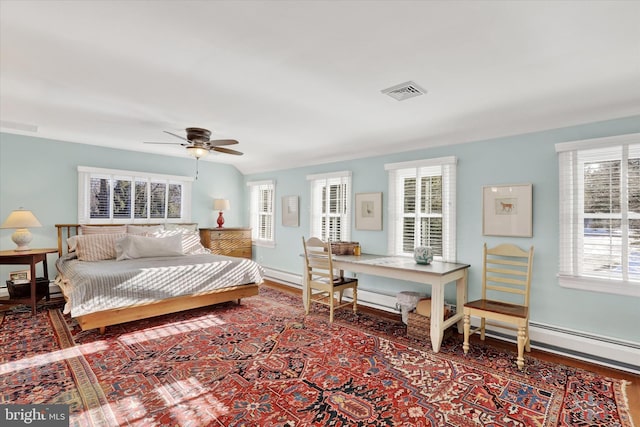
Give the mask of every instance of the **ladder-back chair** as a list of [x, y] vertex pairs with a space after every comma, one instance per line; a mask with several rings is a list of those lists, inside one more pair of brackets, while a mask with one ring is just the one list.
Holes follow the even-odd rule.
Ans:
[[[470, 335], [479, 331], [481, 340], [485, 340], [485, 328], [487, 324], [501, 328], [517, 331], [517, 346], [518, 350], [517, 365], [521, 371], [524, 366], [524, 350], [530, 352], [529, 323], [529, 301], [534, 249], [532, 245], [527, 252], [514, 244], [502, 244], [488, 250], [486, 242], [483, 247], [482, 298], [465, 304], [463, 309], [464, 317], [464, 342], [463, 346], [464, 354], [468, 353]], [[470, 323], [470, 316], [480, 317], [480, 326], [472, 330]]]
[[[358, 280], [354, 278], [345, 278], [341, 269], [337, 274], [333, 267], [331, 245], [315, 237], [306, 240], [302, 237], [305, 261], [305, 284], [308, 288], [306, 293], [307, 299], [305, 306], [306, 314], [309, 314], [310, 307], [312, 302], [320, 303], [329, 307], [330, 313], [330, 322], [333, 322], [334, 316], [334, 310], [340, 308], [352, 305], [354, 314], [357, 312], [357, 290]], [[352, 289], [352, 302], [342, 302], [343, 293], [345, 289]], [[336, 291], [339, 294], [337, 302], [335, 298]]]

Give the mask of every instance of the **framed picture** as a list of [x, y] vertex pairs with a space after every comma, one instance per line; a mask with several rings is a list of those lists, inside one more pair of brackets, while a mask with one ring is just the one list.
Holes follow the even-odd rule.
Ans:
[[299, 227], [299, 200], [298, 196], [282, 196], [282, 225], [290, 227]]
[[30, 282], [31, 278], [30, 274], [30, 270], [22, 270], [18, 271], [14, 271], [9, 273], [9, 280], [15, 283], [25, 283]]
[[376, 193], [356, 193], [355, 198], [355, 228], [359, 230], [382, 230], [382, 195], [381, 191]]
[[532, 184], [519, 184], [517, 185], [492, 185], [483, 187], [483, 235], [489, 236], [532, 237]]

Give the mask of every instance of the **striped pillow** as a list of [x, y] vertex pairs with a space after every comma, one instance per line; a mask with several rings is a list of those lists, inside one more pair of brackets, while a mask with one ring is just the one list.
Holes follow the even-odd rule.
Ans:
[[78, 236], [76, 252], [77, 256], [80, 261], [96, 261], [114, 259], [116, 258], [115, 240], [126, 236], [127, 235], [122, 233], [120, 234], [96, 234], [82, 235]]
[[86, 235], [102, 234], [106, 234], [127, 233], [127, 225], [117, 225], [99, 226], [81, 225], [81, 233], [79, 234]]

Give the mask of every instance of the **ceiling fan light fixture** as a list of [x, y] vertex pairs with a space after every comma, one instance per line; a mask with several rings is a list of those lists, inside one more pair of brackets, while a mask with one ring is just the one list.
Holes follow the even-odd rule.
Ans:
[[186, 147], [188, 154], [197, 159], [204, 157], [209, 153], [209, 150], [206, 148], [195, 146], [188, 146], [190, 147]]

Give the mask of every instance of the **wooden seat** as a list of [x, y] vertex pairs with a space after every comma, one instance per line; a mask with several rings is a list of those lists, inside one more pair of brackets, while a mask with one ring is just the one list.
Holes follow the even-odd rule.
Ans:
[[[464, 318], [464, 342], [463, 346], [464, 354], [468, 353], [470, 335], [479, 331], [481, 340], [485, 340], [485, 328], [487, 324], [504, 329], [517, 331], [517, 346], [518, 350], [517, 365], [521, 371], [524, 366], [524, 350], [530, 352], [529, 321], [529, 300], [534, 248], [532, 246], [526, 251], [513, 244], [502, 244], [490, 249], [484, 244], [483, 248], [482, 299], [466, 303], [463, 308]], [[470, 316], [480, 317], [480, 327], [471, 330]]]
[[[354, 278], [345, 278], [340, 270], [337, 275], [333, 267], [332, 258], [331, 245], [326, 243], [315, 237], [306, 240], [302, 237], [305, 261], [305, 284], [308, 288], [305, 314], [309, 314], [310, 307], [312, 302], [320, 303], [329, 307], [330, 313], [330, 322], [333, 322], [334, 316], [334, 310], [340, 308], [352, 305], [354, 314], [357, 312], [357, 290], [358, 280]], [[352, 289], [352, 302], [342, 302], [344, 289]], [[335, 299], [335, 293], [339, 293], [337, 301]]]

